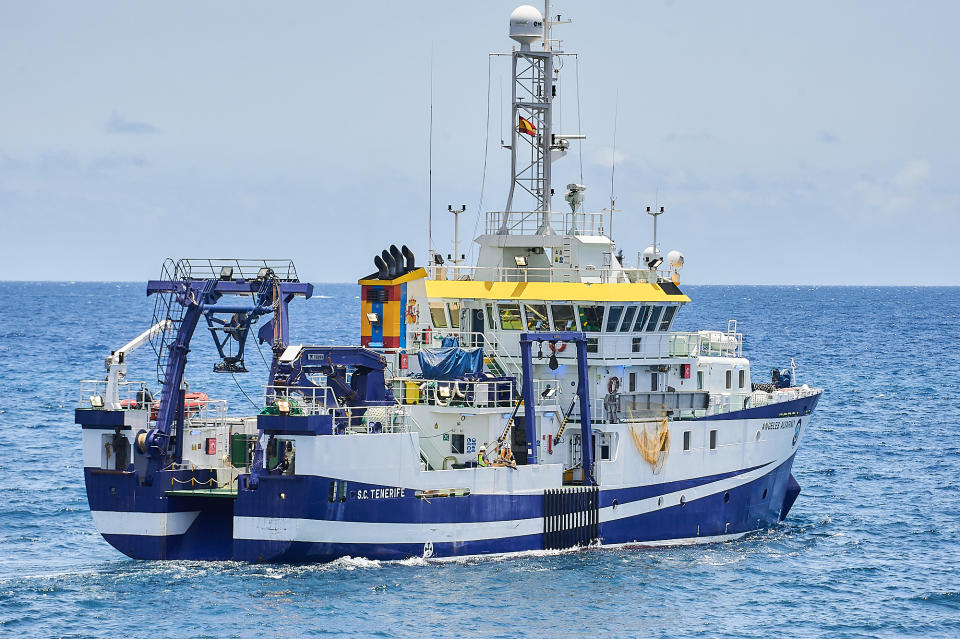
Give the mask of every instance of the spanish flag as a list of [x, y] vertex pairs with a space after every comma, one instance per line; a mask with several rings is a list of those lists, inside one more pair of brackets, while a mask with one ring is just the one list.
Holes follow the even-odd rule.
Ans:
[[523, 117], [519, 117], [518, 132], [532, 136], [536, 136], [536, 128], [533, 123]]

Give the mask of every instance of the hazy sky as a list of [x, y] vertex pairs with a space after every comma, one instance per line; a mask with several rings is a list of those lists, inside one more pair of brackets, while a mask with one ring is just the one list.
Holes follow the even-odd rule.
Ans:
[[[434, 236], [439, 250], [451, 251], [452, 226], [447, 203], [468, 205], [460, 236], [471, 235], [483, 176], [488, 52], [510, 51], [506, 22], [517, 1], [449, 2], [0, 2], [0, 279], [139, 280], [157, 276], [163, 257], [293, 257], [304, 280], [350, 282], [372, 271], [372, 256], [390, 243], [408, 243], [421, 258], [426, 252], [429, 85], [431, 49], [434, 61]], [[650, 222], [642, 207], [659, 203], [668, 208], [660, 223], [662, 246], [686, 253], [685, 282], [706, 283], [960, 284], [960, 183], [960, 40], [957, 2], [676, 2], [553, 2], [553, 10], [575, 21], [554, 31], [579, 61], [583, 174], [589, 210], [608, 206], [614, 106], [618, 103], [615, 240], [631, 258], [650, 241]], [[493, 62], [484, 210], [504, 208], [510, 156], [500, 148], [502, 100], [510, 91], [507, 57]], [[563, 132], [577, 132], [577, 66], [570, 58], [563, 69]], [[554, 166], [556, 190], [581, 177], [577, 149]], [[567, 208], [558, 195], [553, 208]]]

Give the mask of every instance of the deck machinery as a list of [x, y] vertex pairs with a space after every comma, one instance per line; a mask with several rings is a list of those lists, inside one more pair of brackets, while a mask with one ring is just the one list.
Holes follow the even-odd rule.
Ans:
[[[567, 55], [551, 37], [549, 2], [544, 13], [525, 5], [511, 15], [512, 119], [511, 186], [504, 211], [487, 213], [475, 266], [445, 262], [435, 250], [421, 267], [409, 247], [392, 245], [373, 257], [374, 272], [360, 279], [359, 346], [322, 346], [290, 342], [291, 302], [314, 294], [288, 260], [185, 260], [165, 264], [161, 278], [147, 284], [157, 301], [151, 328], [108, 357], [106, 379], [86, 382], [75, 420], [82, 426], [84, 471], [92, 518], [105, 539], [134, 558], [272, 561], [326, 561], [348, 555], [382, 559], [486, 554], [591, 545], [650, 545], [723, 541], [775, 524], [785, 518], [800, 491], [790, 469], [822, 390], [798, 384], [795, 369], [777, 369], [770, 383], [755, 383], [735, 320], [722, 330], [676, 331], [672, 326], [689, 297], [679, 288], [682, 253], [662, 254], [656, 238], [630, 265], [611, 237], [613, 205], [606, 214], [583, 211], [586, 186], [567, 185], [568, 212], [552, 210], [554, 164], [582, 134], [565, 134], [554, 111], [561, 92], [558, 60]], [[190, 389], [183, 377], [193, 335], [203, 320], [218, 353], [212, 370], [234, 376], [247, 371], [243, 352], [251, 331], [272, 353], [259, 414], [230, 416], [225, 402]], [[128, 354], [149, 341], [157, 354], [158, 392], [124, 377]]]

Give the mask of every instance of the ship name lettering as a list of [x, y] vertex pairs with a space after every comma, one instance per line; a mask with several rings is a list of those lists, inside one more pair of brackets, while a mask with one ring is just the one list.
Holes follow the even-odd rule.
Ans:
[[792, 419], [787, 419], [783, 420], [764, 422], [761, 426], [761, 430], [774, 430], [792, 428], [796, 425], [796, 421]]
[[357, 499], [382, 499], [401, 498], [405, 496], [405, 489], [397, 487], [388, 488], [366, 489], [357, 491]]

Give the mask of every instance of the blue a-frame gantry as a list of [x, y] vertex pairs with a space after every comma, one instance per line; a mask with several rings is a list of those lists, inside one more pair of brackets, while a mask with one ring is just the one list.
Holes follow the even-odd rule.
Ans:
[[538, 459], [538, 448], [539, 438], [537, 433], [532, 364], [531, 347], [533, 343], [575, 342], [577, 347], [578, 384], [577, 391], [580, 407], [582, 459], [584, 474], [584, 483], [595, 486], [592, 427], [590, 418], [587, 355], [587, 341], [584, 332], [536, 332], [522, 333], [520, 337], [522, 376], [522, 393], [524, 401], [526, 439], [528, 447], [527, 459], [529, 464], [536, 464]]
[[[288, 305], [297, 295], [309, 299], [313, 293], [313, 285], [295, 280], [277, 278], [272, 269], [266, 268], [255, 278], [210, 277], [204, 278], [186, 277], [148, 281], [147, 295], [163, 295], [167, 297], [166, 313], [173, 326], [173, 335], [161, 342], [158, 354], [161, 362], [162, 390], [155, 426], [137, 443], [150, 458], [147, 476], [166, 465], [171, 433], [176, 426], [177, 444], [175, 456], [179, 462], [183, 437], [184, 405], [183, 377], [192, 338], [202, 315], [207, 320], [222, 359], [213, 369], [219, 372], [239, 372], [242, 367], [243, 346], [252, 323], [265, 314], [273, 316], [258, 332], [259, 341], [269, 343], [273, 352], [270, 377], [276, 373], [279, 356], [289, 343]], [[228, 356], [223, 347], [230, 338], [237, 342], [237, 354]], [[218, 340], [215, 331], [220, 327], [225, 336]], [[221, 320], [218, 315], [229, 315], [229, 320]], [[241, 296], [249, 299], [241, 302], [236, 299]]]

